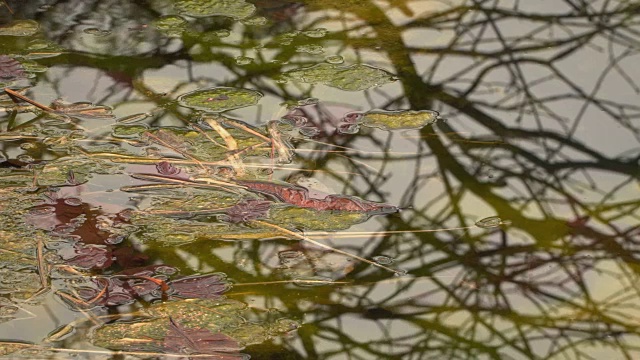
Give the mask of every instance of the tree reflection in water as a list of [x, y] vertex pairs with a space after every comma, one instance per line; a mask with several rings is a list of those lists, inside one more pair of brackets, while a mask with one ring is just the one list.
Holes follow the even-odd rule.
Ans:
[[[7, 1], [18, 14], [34, 14], [49, 36], [76, 52], [41, 60], [55, 71], [42, 80], [64, 95], [114, 105], [117, 110], [137, 103], [150, 108], [167, 103], [167, 98], [191, 90], [190, 83], [258, 89], [270, 98], [260, 114], [244, 110], [233, 113], [258, 125], [278, 114], [277, 102], [316, 97], [321, 102], [305, 107], [316, 128], [323, 130], [316, 142], [300, 142], [297, 161], [300, 168], [323, 170], [318, 177], [343, 193], [402, 206], [400, 215], [377, 217], [355, 229], [379, 233], [355, 238], [337, 235], [331, 239], [332, 245], [367, 258], [385, 255], [409, 275], [395, 278], [366, 264], [349, 264], [344, 258], [309, 247], [278, 241], [223, 243], [234, 252], [230, 259], [216, 252], [220, 244], [187, 244], [173, 254], [151, 250], [147, 254], [196, 271], [210, 267], [228, 274], [238, 283], [230, 297], [304, 317], [298, 336], [281, 343], [247, 349], [257, 360], [285, 350], [291, 358], [516, 359], [576, 359], [633, 358], [639, 356], [638, 306], [639, 174], [638, 73], [633, 61], [640, 49], [638, 2], [628, 1], [447, 1], [252, 1], [272, 25], [257, 27], [235, 25], [229, 20], [204, 18], [194, 21], [200, 32], [184, 33], [180, 40], [137, 29], [162, 14], [169, 1], [50, 1], [46, 17], [35, 11], [37, 5]], [[318, 55], [301, 52], [300, 45], [322, 45], [325, 57], [339, 55], [349, 64], [362, 62], [394, 72], [399, 82], [349, 95], [328, 87], [278, 82], [281, 71], [318, 64]], [[417, 132], [386, 132], [367, 129], [352, 137], [327, 130], [349, 111], [375, 109], [437, 109], [444, 119]], [[306, 267], [308, 274], [347, 281], [330, 286], [308, 288], [274, 283], [288, 276], [279, 252], [293, 250], [303, 253], [292, 271]], [[93, 87], [71, 90], [65, 80], [81, 67], [97, 76]], [[81, 30], [94, 25], [112, 34], [88, 43]], [[170, 124], [178, 110], [169, 108], [154, 116], [153, 124]], [[474, 226], [477, 220], [496, 215], [504, 222], [488, 228]], [[289, 32], [327, 28], [325, 37], [310, 37]], [[233, 37], [201, 36], [232, 27]], [[239, 66], [236, 56], [252, 56], [253, 63]], [[279, 179], [308, 174], [281, 171]], [[67, 9], [77, 9], [87, 8], [70, 17]], [[185, 261], [185, 253], [198, 261]], [[267, 282], [272, 285], [241, 285]]]

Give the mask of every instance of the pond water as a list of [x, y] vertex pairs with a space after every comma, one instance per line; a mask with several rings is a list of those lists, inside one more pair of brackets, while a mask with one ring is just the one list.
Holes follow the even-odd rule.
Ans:
[[640, 357], [640, 150], [639, 95], [640, 2], [621, 0], [493, 1], [237, 0], [0, 0], [0, 113], [0, 357], [50, 359], [175, 359], [630, 359]]

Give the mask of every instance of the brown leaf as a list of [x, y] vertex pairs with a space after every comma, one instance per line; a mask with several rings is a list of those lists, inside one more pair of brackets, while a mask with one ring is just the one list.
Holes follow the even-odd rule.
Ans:
[[0, 79], [7, 80], [12, 80], [25, 77], [24, 69], [20, 63], [14, 59], [8, 56], [4, 55], [0, 55]]
[[105, 269], [111, 266], [113, 262], [113, 258], [111, 250], [109, 248], [102, 246], [77, 244], [74, 246], [60, 249], [58, 253], [66, 262], [67, 264], [87, 269]]
[[59, 100], [55, 100], [51, 105], [51, 107], [55, 112], [65, 114], [71, 116], [90, 118], [112, 118], [116, 117], [112, 114], [111, 108], [104, 106], [97, 106], [91, 103], [87, 102], [78, 102], [70, 104], [66, 104]]
[[226, 279], [225, 273], [215, 273], [204, 275], [187, 277], [171, 281], [169, 285], [175, 292], [171, 295], [175, 295], [186, 298], [215, 298], [221, 296], [221, 294], [229, 290], [230, 286]]
[[226, 215], [224, 219], [230, 222], [237, 223], [258, 219], [266, 217], [270, 206], [271, 202], [257, 199], [247, 199], [239, 202], [225, 211]]
[[238, 180], [237, 183], [245, 186], [251, 190], [273, 196], [284, 202], [301, 207], [322, 210], [356, 211], [369, 213], [384, 214], [397, 212], [399, 208], [395, 206], [382, 203], [376, 203], [360, 199], [356, 197], [341, 195], [329, 195], [322, 199], [310, 198], [308, 189], [293, 185], [289, 185], [260, 181], [256, 181]]

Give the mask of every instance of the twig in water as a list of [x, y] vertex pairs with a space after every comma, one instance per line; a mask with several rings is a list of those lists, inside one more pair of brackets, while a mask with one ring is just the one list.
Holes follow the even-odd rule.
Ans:
[[4, 5], [11, 14], [13, 15], [14, 13], [12, 9], [8, 4], [6, 1], [7, 0], [2, 0], [2, 1]]
[[45, 105], [39, 103], [19, 93], [8, 88], [4, 88], [4, 90], [16, 103], [19, 102], [15, 99], [18, 99], [28, 103], [41, 109], [42, 110], [53, 113], [57, 112], [53, 109]]
[[306, 236], [297, 233], [274, 224], [267, 222], [259, 220], [251, 220], [250, 222], [261, 225], [273, 228], [278, 230], [284, 233], [309, 242], [320, 247], [339, 253], [346, 256], [354, 258], [372, 265], [386, 270], [392, 272], [397, 275], [403, 275], [406, 273], [404, 271], [396, 270], [385, 266], [375, 262], [361, 257], [357, 255], [346, 252], [321, 243], [314, 240]]

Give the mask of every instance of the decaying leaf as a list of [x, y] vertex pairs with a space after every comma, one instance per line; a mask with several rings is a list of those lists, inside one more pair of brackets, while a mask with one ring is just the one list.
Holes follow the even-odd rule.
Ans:
[[257, 199], [246, 199], [239, 202], [225, 211], [225, 220], [235, 223], [245, 222], [251, 220], [258, 219], [266, 217], [270, 206], [271, 202]]
[[210, 274], [186, 277], [174, 280], [169, 282], [169, 286], [173, 289], [172, 295], [187, 298], [219, 298], [224, 292], [228, 291], [231, 287], [224, 273], [213, 273], [215, 274]]
[[329, 195], [322, 199], [314, 198], [310, 198], [308, 189], [290, 184], [280, 184], [272, 182], [260, 181], [237, 180], [237, 183], [257, 192], [273, 196], [281, 201], [304, 208], [312, 208], [318, 210], [358, 211], [373, 214], [384, 214], [393, 213], [399, 211], [398, 207], [391, 205], [367, 201], [355, 197], [342, 195]]
[[66, 264], [87, 269], [105, 269], [111, 266], [113, 262], [112, 250], [104, 246], [76, 244], [75, 246], [65, 248], [65, 251], [58, 251], [58, 254], [65, 260]]
[[78, 102], [70, 104], [67, 104], [59, 100], [55, 100], [50, 107], [58, 113], [65, 114], [71, 116], [88, 118], [105, 119], [110, 119], [115, 118], [110, 107], [104, 106], [98, 106], [88, 102]]
[[8, 56], [4, 55], [0, 55], [0, 81], [7, 80], [12, 80], [25, 77], [24, 67], [16, 60]]
[[[213, 333], [209, 330], [205, 329], [191, 328], [187, 328], [169, 316], [170, 327], [164, 339], [163, 346], [167, 351], [176, 353], [189, 354], [199, 353], [200, 354], [211, 354], [239, 352], [243, 347], [234, 339], [222, 333]], [[220, 354], [220, 359], [236, 359], [243, 357], [239, 354], [235, 356], [231, 354]]]

